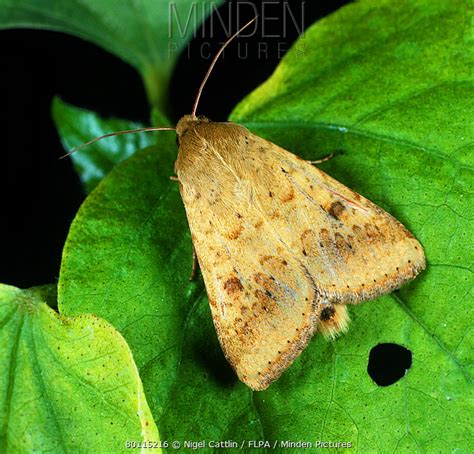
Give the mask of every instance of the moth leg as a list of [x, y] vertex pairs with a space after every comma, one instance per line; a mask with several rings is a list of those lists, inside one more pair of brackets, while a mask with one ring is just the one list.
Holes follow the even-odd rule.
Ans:
[[174, 176], [171, 176], [169, 177], [171, 181], [177, 181], [177, 182], [179, 181], [178, 177], [173, 175]]
[[195, 279], [197, 270], [198, 268], [198, 261], [196, 251], [193, 244], [193, 262], [192, 267], [191, 274], [189, 278], [189, 281], [193, 281]]
[[326, 338], [335, 339], [340, 334], [347, 330], [350, 319], [345, 305], [341, 304], [329, 304], [321, 311], [319, 325], [319, 330]]
[[342, 150], [337, 150], [333, 152], [332, 152], [328, 155], [320, 159], [316, 160], [307, 160], [308, 163], [313, 164], [319, 164], [330, 160], [338, 154], [342, 154], [343, 153]]

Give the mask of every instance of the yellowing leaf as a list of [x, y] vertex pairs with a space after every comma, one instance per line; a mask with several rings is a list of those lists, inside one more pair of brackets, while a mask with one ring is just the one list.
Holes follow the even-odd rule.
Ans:
[[24, 290], [0, 284], [0, 452], [127, 452], [125, 441], [159, 443], [158, 432], [149, 409], [132, 355], [124, 339], [110, 324], [92, 315], [83, 315], [73, 318], [61, 317], [43, 302], [47, 294], [44, 288]]

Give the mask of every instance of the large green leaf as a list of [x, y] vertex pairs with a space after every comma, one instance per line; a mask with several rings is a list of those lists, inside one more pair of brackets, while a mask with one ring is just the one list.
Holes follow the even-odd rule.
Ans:
[[59, 315], [47, 306], [44, 301], [50, 297], [51, 289], [42, 287], [24, 290], [0, 284], [0, 452], [126, 452], [126, 441], [159, 443], [158, 432], [145, 398], [141, 382], [131, 353], [124, 339], [112, 326], [93, 315], [84, 315], [74, 318], [66, 318]]
[[[317, 337], [281, 378], [266, 391], [254, 394], [237, 380], [220, 352], [201, 282], [186, 283], [191, 264], [191, 242], [176, 185], [169, 180], [176, 151], [167, 132], [157, 148], [150, 148], [119, 164], [88, 197], [73, 224], [65, 247], [59, 286], [60, 309], [69, 315], [93, 311], [113, 323], [126, 337], [134, 353], [152, 410], [165, 440], [254, 440], [285, 441], [347, 441], [363, 452], [469, 450], [472, 407], [467, 397], [472, 381], [470, 368], [472, 338], [467, 314], [472, 296], [472, 248], [468, 248], [470, 225], [473, 132], [471, 127], [473, 90], [466, 2], [366, 2], [350, 5], [312, 27], [283, 60], [273, 77], [239, 106], [231, 118], [246, 124], [255, 132], [303, 156], [318, 158], [337, 148], [345, 152], [324, 165], [325, 171], [390, 211], [414, 232], [426, 249], [429, 264], [426, 272], [399, 292], [351, 309], [352, 323], [348, 333], [333, 343]], [[414, 362], [404, 378], [389, 387], [378, 387], [367, 374], [368, 353], [376, 344], [394, 342], [412, 350]]]
[[97, 44], [135, 67], [142, 76], [152, 105], [163, 108], [169, 79], [175, 62], [180, 52], [201, 22], [223, 0], [176, 0], [172, 2], [155, 0], [0, 0], [0, 28], [26, 27], [60, 31], [74, 35]]

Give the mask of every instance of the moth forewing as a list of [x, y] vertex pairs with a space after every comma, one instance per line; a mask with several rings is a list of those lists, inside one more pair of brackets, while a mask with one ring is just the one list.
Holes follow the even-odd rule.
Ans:
[[331, 337], [347, 326], [347, 312], [341, 303], [355, 303], [390, 291], [412, 278], [424, 267], [424, 253], [415, 238], [394, 218], [377, 206], [289, 152], [251, 133], [242, 126], [231, 123], [215, 123], [186, 116], [178, 124], [179, 152], [175, 166], [195, 248], [203, 275], [217, 333], [225, 354], [241, 380], [254, 389], [264, 389], [284, 371], [303, 349], [318, 326], [323, 333]]
[[[313, 278], [278, 238], [259, 206], [252, 182], [243, 161], [239, 163], [239, 149], [245, 142], [245, 129], [239, 125], [196, 122], [181, 134], [176, 170], [193, 240], [206, 286], [214, 322], [224, 353], [242, 381], [254, 389], [263, 389], [283, 372], [308, 342], [316, 327], [319, 308], [319, 297]], [[241, 159], [245, 160], [247, 152], [241, 152]]]
[[303, 261], [313, 275], [322, 294], [332, 302], [341, 303], [357, 303], [394, 290], [415, 277], [425, 266], [425, 258], [421, 245], [407, 229], [392, 216], [376, 205], [310, 164], [276, 145], [254, 136], [256, 143], [265, 142], [267, 146], [258, 146], [267, 151], [264, 165], [274, 165], [276, 179], [279, 169], [286, 183], [286, 193], [280, 196], [281, 203], [280, 216], [274, 222], [276, 228], [285, 233], [291, 225], [291, 234], [284, 237], [294, 251], [302, 256]]

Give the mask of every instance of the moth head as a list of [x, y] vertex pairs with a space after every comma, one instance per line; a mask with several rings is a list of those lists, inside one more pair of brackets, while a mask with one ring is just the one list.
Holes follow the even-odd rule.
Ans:
[[178, 141], [184, 134], [189, 129], [193, 127], [197, 124], [210, 121], [209, 119], [203, 116], [198, 117], [191, 115], [184, 115], [178, 122], [176, 126], [176, 130]]

